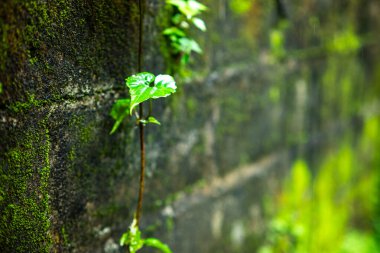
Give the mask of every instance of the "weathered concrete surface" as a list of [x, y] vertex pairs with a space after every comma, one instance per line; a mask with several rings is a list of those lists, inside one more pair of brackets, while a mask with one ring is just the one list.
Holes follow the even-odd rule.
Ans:
[[174, 220], [170, 239], [174, 252], [180, 252], [184, 248], [189, 252], [247, 252], [251, 250], [252, 245], [256, 244], [259, 237], [253, 239], [252, 234], [254, 233], [263, 235], [264, 224], [265, 220], [263, 219], [265, 211], [261, 204], [266, 193], [275, 192], [279, 184], [275, 180], [286, 174], [284, 169], [288, 166], [289, 160], [286, 154], [280, 152], [275, 154], [269, 155], [253, 164], [245, 165], [229, 173], [223, 177], [216, 177], [203, 186], [199, 186], [190, 193], [185, 193], [172, 203], [164, 208], [162, 214], [164, 218]]
[[[104, 214], [126, 204], [115, 201], [121, 181], [134, 173], [128, 172], [129, 157], [124, 144], [128, 142], [128, 133], [110, 137], [108, 133], [112, 123], [109, 116], [109, 111], [117, 90], [123, 87], [123, 78], [133, 71], [136, 62], [137, 28], [137, 2], [129, 1], [2, 1], [0, 10], [2, 39], [1, 48], [1, 71], [0, 78], [2, 89], [0, 96], [1, 112], [1, 199], [0, 252], [23, 252], [76, 251], [87, 252], [94, 248], [102, 248], [103, 243], [94, 236], [100, 216], [112, 220], [112, 215]], [[129, 213], [126, 206], [122, 213]]]
[[[179, 92], [167, 101], [156, 101], [155, 114], [164, 125], [147, 127], [147, 146], [148, 166], [142, 226], [147, 235], [154, 235], [168, 242], [176, 252], [254, 252], [261, 240], [264, 219], [263, 204], [265, 195], [276, 191], [293, 156], [307, 156], [312, 160], [318, 159], [318, 149], [336, 140], [343, 131], [356, 132], [352, 125], [360, 127], [361, 112], [360, 103], [367, 98], [376, 98], [379, 90], [379, 77], [373, 74], [379, 69], [379, 47], [372, 42], [380, 22], [379, 16], [371, 11], [379, 5], [376, 1], [359, 1], [343, 5], [344, 1], [306, 1], [286, 2], [286, 16], [291, 27], [282, 31], [286, 40], [283, 46], [290, 51], [288, 58], [276, 57], [276, 50], [270, 47], [270, 31], [279, 28], [279, 13], [274, 1], [253, 1], [243, 10], [237, 1], [204, 1], [210, 8], [205, 17], [209, 33], [196, 35], [206, 54], [197, 57], [193, 65], [194, 75], [191, 81], [179, 83]], [[109, 113], [113, 100], [126, 94], [123, 79], [136, 71], [138, 27], [137, 1], [76, 1], [64, 0], [51, 2], [42, 0], [16, 1], [7, 0], [0, 3], [0, 23], [2, 38], [0, 50], [2, 91], [0, 95], [0, 252], [122, 252], [117, 243], [120, 236], [130, 223], [136, 200], [138, 183], [138, 141], [136, 129], [126, 123], [121, 131], [112, 136], [108, 135], [113, 123]], [[159, 49], [166, 46], [160, 33], [170, 14], [161, 1], [148, 1], [145, 23], [144, 67], [149, 71], [159, 73], [165, 70], [165, 62]], [[330, 53], [327, 40], [337, 35], [348, 21], [356, 35], [370, 38], [362, 47]], [[340, 19], [342, 7], [346, 14]], [[359, 11], [356, 4], [362, 3]]]

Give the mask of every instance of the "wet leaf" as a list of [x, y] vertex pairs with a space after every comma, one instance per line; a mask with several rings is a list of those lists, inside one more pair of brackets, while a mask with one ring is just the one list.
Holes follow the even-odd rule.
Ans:
[[149, 122], [147, 123], [158, 124], [156, 125], [161, 125], [161, 124], [157, 119], [152, 116], [149, 116], [147, 121]]
[[129, 99], [118, 99], [113, 105], [110, 115], [115, 121], [115, 122], [111, 131], [110, 134], [113, 134], [118, 128], [124, 119], [125, 117], [129, 115], [130, 109], [131, 100]]
[[131, 99], [130, 114], [132, 114], [133, 109], [139, 104], [149, 99], [156, 99], [162, 97], [166, 97], [175, 92], [176, 90], [176, 85], [174, 80], [172, 76], [168, 75], [159, 75], [155, 78], [153, 74], [147, 72], [143, 72], [132, 76], [127, 79], [127, 85], [130, 89]]
[[198, 18], [193, 18], [192, 21], [195, 26], [202, 31], [206, 31], [206, 25], [204, 21], [202, 19]]
[[144, 245], [155, 248], [159, 249], [161, 252], [166, 253], [172, 253], [172, 252], [168, 245], [163, 243], [159, 240], [155, 238], [148, 238], [144, 240]]

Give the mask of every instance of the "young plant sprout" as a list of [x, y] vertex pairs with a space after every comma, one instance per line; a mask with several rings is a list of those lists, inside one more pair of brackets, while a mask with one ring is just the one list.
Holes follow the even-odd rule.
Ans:
[[[144, 144], [144, 126], [149, 123], [156, 124], [161, 124], [158, 120], [149, 113], [147, 116], [143, 115], [142, 103], [149, 100], [168, 96], [175, 92], [177, 88], [173, 77], [169, 75], [157, 75], [147, 72], [142, 72], [131, 76], [126, 79], [126, 86], [129, 88], [130, 98], [116, 100], [111, 111], [111, 116], [114, 118], [115, 122], [110, 133], [114, 133], [119, 127], [123, 120], [133, 115], [136, 115], [136, 124], [138, 124], [140, 128], [141, 163], [140, 184], [138, 203], [136, 210], [135, 216], [130, 226], [128, 231], [123, 234], [120, 240], [120, 245], [128, 247], [130, 253], [134, 253], [145, 246], [156, 248], [165, 253], [171, 253], [170, 247], [155, 238], [149, 238], [145, 239], [141, 238], [141, 233], [138, 226], [140, 221], [142, 204], [142, 196], [144, 188], [145, 155]], [[135, 110], [137, 106], [140, 106], [139, 113]]]
[[[120, 240], [120, 246], [127, 246], [127, 252], [132, 253], [136, 252], [145, 246], [155, 248], [164, 253], [172, 253], [169, 247], [156, 238], [141, 238], [141, 233], [139, 226], [142, 209], [142, 202], [144, 187], [145, 159], [144, 128], [146, 124], [156, 124], [160, 125], [160, 123], [151, 113], [152, 100], [160, 98], [167, 97], [176, 92], [177, 87], [174, 78], [170, 75], [161, 74], [156, 76], [149, 72], [142, 72], [143, 30], [143, 24], [145, 0], [138, 0], [139, 14], [139, 19], [138, 68], [138, 73], [128, 77], [126, 80], [126, 85], [129, 90], [130, 98], [122, 98], [115, 101], [111, 111], [111, 115], [115, 121], [110, 133], [113, 134], [120, 126], [125, 119], [135, 116], [137, 125], [139, 126], [140, 156], [140, 181], [138, 201], [134, 218], [129, 228], [122, 236]], [[206, 25], [200, 18], [195, 17], [207, 9], [204, 5], [194, 0], [166, 0], [167, 4], [171, 5], [176, 9], [176, 13], [172, 18], [172, 27], [166, 29], [163, 33], [171, 40], [172, 54], [178, 54], [181, 56], [180, 63], [183, 65], [188, 63], [191, 51], [199, 53], [202, 52], [197, 42], [189, 37], [187, 33], [188, 27], [192, 24], [202, 31], [206, 31]], [[150, 104], [150, 109], [148, 113], [144, 115], [143, 104], [147, 100]]]

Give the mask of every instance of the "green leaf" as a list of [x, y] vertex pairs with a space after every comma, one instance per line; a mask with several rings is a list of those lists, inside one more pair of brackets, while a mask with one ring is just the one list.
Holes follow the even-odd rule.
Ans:
[[144, 243], [144, 241], [141, 237], [141, 232], [138, 227], [136, 218], [135, 217], [127, 232], [123, 234], [120, 240], [120, 244], [121, 246], [125, 245], [128, 246], [129, 250], [130, 253], [134, 253], [136, 252], [143, 247]]
[[199, 13], [203, 11], [207, 10], [207, 7], [204, 5], [195, 0], [188, 0], [187, 3], [188, 7], [195, 11], [198, 11]]
[[180, 61], [182, 65], [186, 65], [189, 61], [190, 59], [190, 55], [187, 53], [183, 54], [183, 55], [180, 60]]
[[176, 27], [170, 27], [166, 29], [163, 32], [164, 35], [169, 35], [167, 36], [174, 35], [175, 35], [179, 37], [185, 37], [186, 35], [182, 30]]
[[166, 0], [167, 3], [177, 7], [181, 13], [182, 13], [187, 17], [185, 18], [190, 19], [194, 16], [197, 15], [206, 10], [207, 10], [207, 7], [197, 1], [193, 0], [186, 0], [188, 1], [180, 0]]
[[153, 124], [161, 125], [161, 123], [156, 119], [152, 116], [150, 116], [146, 119], [142, 119], [138, 120], [138, 123], [140, 123], [140, 122], [144, 124], [152, 123]]
[[159, 240], [155, 238], [148, 238], [144, 240], [144, 245], [155, 248], [159, 249], [161, 252], [166, 253], [172, 253], [172, 252], [168, 245], [163, 243]]
[[113, 134], [118, 128], [124, 119], [125, 117], [129, 115], [131, 100], [129, 99], [118, 99], [113, 105], [112, 109], [110, 114], [115, 121], [115, 122], [111, 131], [110, 134]]
[[191, 40], [191, 50], [197, 53], [201, 54], [202, 52], [202, 50], [197, 42], [193, 40]]
[[151, 238], [143, 239], [141, 237], [141, 232], [138, 227], [136, 218], [134, 218], [131, 225], [130, 224], [129, 230], [125, 233], [124, 233], [120, 239], [120, 246], [128, 246], [129, 250], [130, 253], [135, 253], [139, 250], [144, 246], [152, 247], [157, 249], [164, 253], [172, 253], [172, 252], [168, 246], [159, 240], [155, 238]]
[[129, 237], [129, 232], [125, 232], [127, 233], [123, 233], [122, 237], [120, 239], [120, 243], [119, 241], [120, 246], [128, 245], [130, 240]]
[[112, 118], [116, 120], [122, 116], [123, 116], [125, 111], [129, 111], [128, 110], [130, 106], [130, 99], [119, 99], [115, 101], [111, 110], [110, 114], [112, 117]]
[[139, 231], [137, 227], [137, 232], [132, 236], [131, 237], [129, 245], [129, 249], [130, 253], [134, 253], [136, 252], [143, 247], [144, 242], [145, 241], [141, 239], [141, 234], [140, 229]]
[[147, 120], [149, 124], [150, 123], [160, 125], [162, 124], [157, 120], [157, 119], [152, 116], [149, 116]]
[[148, 85], [148, 86], [154, 81], [155, 75], [151, 73], [147, 72], [142, 72], [131, 76], [126, 79], [126, 85], [131, 89], [132, 89], [137, 86], [144, 85]]
[[202, 19], [198, 18], [194, 18], [193, 17], [192, 22], [196, 27], [202, 31], [206, 31], [207, 28], [206, 27], [205, 23]]
[[183, 19], [183, 15], [182, 15], [178, 13], [179, 14], [175, 14], [171, 19], [173, 23], [178, 25], [182, 20]]
[[188, 22], [186, 21], [181, 21], [179, 25], [180, 27], [184, 29], [188, 29], [190, 26]]
[[193, 51], [201, 54], [202, 52], [202, 51], [198, 43], [194, 40], [187, 38], [183, 38], [179, 39], [179, 50], [186, 53], [190, 54], [192, 50]]
[[[159, 89], [168, 89], [167, 92], [171, 92], [166, 95], [163, 96], [167, 96], [175, 92], [176, 88], [177, 88], [176, 85], [175, 81], [173, 77], [169, 75], [158, 75], [155, 79], [154, 84], [155, 82], [155, 86]], [[156, 98], [155, 95], [154, 93], [153, 98]]]
[[183, 0], [167, 0], [166, 3], [169, 4], [170, 4], [177, 7], [177, 8], [184, 7], [186, 4], [187, 3]]
[[154, 75], [146, 72], [143, 72], [128, 78], [127, 80], [127, 84], [130, 89], [131, 99], [130, 114], [132, 114], [133, 109], [139, 104], [149, 99], [156, 99], [162, 97], [166, 97], [175, 92], [176, 88], [175, 82], [173, 78], [169, 75], [159, 75], [154, 79]]
[[146, 72], [142, 72], [135, 75], [131, 76], [126, 79], [126, 85], [129, 87], [131, 96], [130, 114], [132, 114], [134, 107], [135, 107], [142, 102], [149, 99], [150, 87], [150, 86], [153, 82], [155, 78], [155, 77], [152, 73]]
[[148, 121], [144, 119], [141, 119], [137, 121], [137, 125], [139, 123], [143, 123], [144, 125], [148, 123]]
[[122, 119], [116, 121], [115, 122], [109, 134], [113, 134], [119, 127], [122, 122]]

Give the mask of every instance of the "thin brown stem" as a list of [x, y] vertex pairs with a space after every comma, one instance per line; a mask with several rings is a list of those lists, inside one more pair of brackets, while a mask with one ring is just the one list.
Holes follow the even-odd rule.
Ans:
[[[144, 125], [140, 121], [139, 125], [140, 139], [140, 180], [139, 189], [138, 202], [136, 210], [136, 216], [137, 226], [139, 226], [141, 216], [142, 208], [142, 204], [144, 188], [145, 163], [145, 155], [144, 132]], [[139, 37], [138, 60], [138, 72], [142, 72], [143, 48], [143, 29], [144, 9], [144, 5], [143, 0], [139, 0], [138, 4], [139, 4]], [[143, 102], [139, 106], [139, 114], [140, 118], [143, 118]]]
[[149, 102], [149, 112], [148, 116], [151, 116], [152, 114], [152, 107], [153, 107], [152, 103], [152, 99], [150, 99]]
[[[144, 127], [143, 123], [139, 122], [140, 142], [140, 183], [139, 187], [138, 204], [136, 210], [136, 217], [137, 225], [139, 225], [140, 219], [141, 218], [142, 204], [144, 188], [144, 184], [145, 166], [145, 154], [144, 133]], [[143, 106], [141, 103], [139, 107], [140, 111], [140, 115], [143, 115]]]

